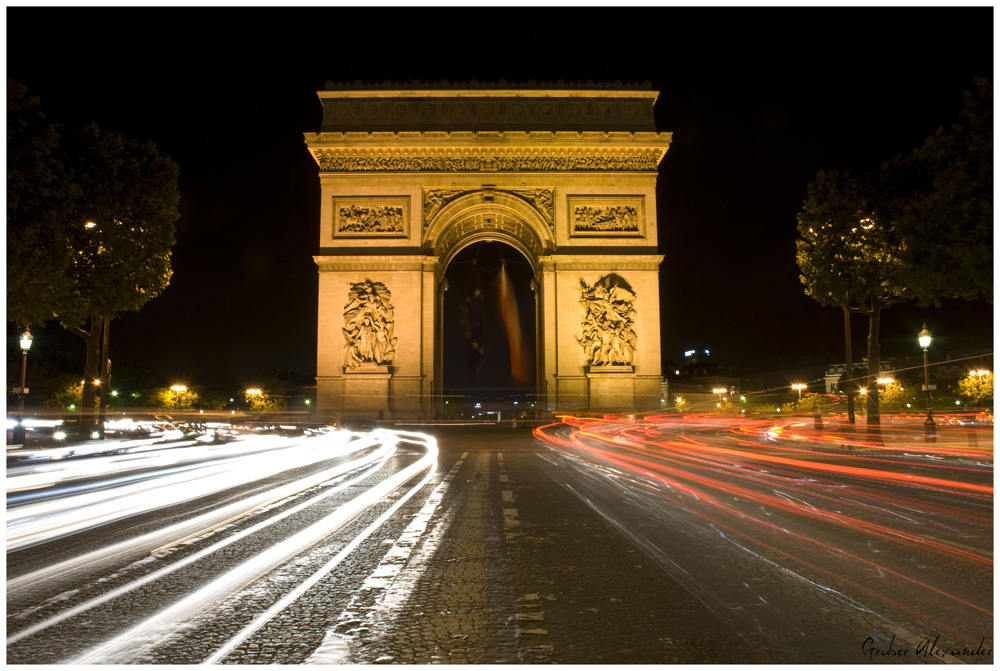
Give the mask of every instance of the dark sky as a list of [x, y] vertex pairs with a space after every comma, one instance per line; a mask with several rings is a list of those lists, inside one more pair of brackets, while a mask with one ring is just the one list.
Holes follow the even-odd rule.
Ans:
[[[794, 260], [795, 220], [809, 183], [820, 169], [864, 170], [918, 145], [939, 126], [957, 121], [963, 94], [977, 74], [993, 78], [993, 8], [988, 6], [958, 8], [504, 7], [125, 8], [7, 7], [7, 74], [40, 96], [47, 115], [70, 126], [94, 119], [103, 127], [153, 142], [180, 164], [182, 201], [171, 286], [141, 311], [114, 322], [112, 358], [141, 365], [166, 378], [251, 378], [273, 368], [315, 371], [315, 357], [319, 188], [316, 168], [301, 135], [318, 129], [321, 108], [315, 93], [328, 81], [485, 81], [650, 82], [660, 93], [655, 112], [659, 130], [673, 132], [673, 143], [661, 165], [658, 192], [664, 359], [678, 359], [690, 347], [708, 347], [717, 361], [751, 372], [807, 368], [820, 376], [828, 363], [844, 359], [841, 312], [821, 307], [803, 294]], [[953, 352], [992, 348], [992, 308], [986, 303], [955, 303], [938, 310], [899, 306], [884, 313], [883, 355], [917, 356], [916, 335], [923, 322]], [[855, 318], [855, 358], [862, 349], [866, 323]]]

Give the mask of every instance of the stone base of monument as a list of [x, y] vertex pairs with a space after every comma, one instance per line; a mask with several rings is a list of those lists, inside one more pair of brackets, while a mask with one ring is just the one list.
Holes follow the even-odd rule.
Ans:
[[591, 365], [586, 372], [589, 388], [589, 410], [628, 410], [635, 408], [635, 374], [632, 365]]
[[378, 417], [381, 411], [381, 419], [391, 419], [391, 412], [389, 398], [389, 383], [392, 376], [388, 366], [364, 363], [356, 367], [345, 367], [343, 379], [344, 390], [343, 397], [343, 417]]

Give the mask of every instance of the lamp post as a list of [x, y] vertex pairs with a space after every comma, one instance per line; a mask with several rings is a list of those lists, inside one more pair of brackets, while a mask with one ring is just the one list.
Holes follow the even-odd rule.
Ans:
[[13, 443], [23, 445], [25, 441], [26, 431], [23, 423], [24, 405], [24, 398], [27, 391], [25, 387], [26, 381], [26, 364], [28, 351], [32, 343], [33, 337], [27, 326], [24, 332], [20, 337], [19, 343], [22, 354], [21, 377], [21, 383], [18, 392], [19, 396], [18, 413], [18, 422], [14, 429], [13, 438]]
[[927, 409], [927, 416], [924, 423], [925, 431], [925, 442], [936, 442], [935, 429], [935, 422], [933, 418], [933, 413], [931, 405], [931, 390], [929, 378], [928, 350], [931, 343], [931, 334], [924, 323], [923, 328], [918, 335], [918, 341], [923, 351], [923, 358], [925, 377], [925, 382], [924, 386]]
[[791, 384], [791, 388], [798, 391], [798, 400], [801, 401], [802, 395], [802, 390], [806, 388], [807, 385], [801, 383]]

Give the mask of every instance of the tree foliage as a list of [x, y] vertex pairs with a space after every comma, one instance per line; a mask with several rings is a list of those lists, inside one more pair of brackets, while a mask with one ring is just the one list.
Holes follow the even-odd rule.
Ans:
[[187, 388], [182, 391], [175, 390], [170, 387], [158, 387], [150, 391], [146, 400], [148, 404], [153, 407], [167, 409], [191, 409], [197, 407], [200, 403], [200, 396], [197, 390], [192, 388]]
[[118, 134], [103, 131], [92, 123], [72, 138], [65, 148], [74, 161], [75, 179], [83, 194], [76, 199], [65, 234], [73, 250], [71, 266], [72, 289], [55, 302], [53, 311], [66, 326], [81, 326], [92, 316], [112, 318], [125, 311], [135, 311], [164, 290], [171, 279], [170, 253], [174, 242], [174, 223], [178, 216], [178, 166], [151, 143], [131, 140]]
[[983, 297], [992, 302], [993, 292], [993, 147], [992, 136], [993, 122], [992, 83], [984, 78], [976, 78], [974, 90], [966, 92], [960, 122], [941, 128], [912, 153], [893, 162], [892, 166], [901, 176], [896, 180], [905, 185], [906, 193], [898, 222], [907, 242], [903, 261], [909, 270], [907, 278], [909, 288], [919, 305], [938, 304], [941, 298], [973, 299]]
[[984, 371], [979, 373], [974, 372], [960, 379], [957, 384], [957, 390], [959, 395], [978, 405], [983, 405], [985, 401], [993, 401], [994, 383], [993, 373], [988, 371]]
[[879, 181], [870, 177], [866, 179], [854, 177], [847, 172], [819, 172], [807, 189], [807, 197], [798, 218], [797, 260], [806, 294], [824, 305], [843, 306], [867, 314], [876, 306], [885, 307], [903, 299], [906, 293], [902, 259], [903, 243], [899, 236], [887, 204], [879, 200]]
[[53, 318], [52, 304], [72, 290], [72, 280], [69, 272], [72, 256], [71, 242], [63, 234], [65, 222], [69, 219], [72, 205], [79, 192], [79, 187], [66, 178], [67, 170], [58, 156], [60, 129], [41, 112], [39, 98], [29, 95], [25, 86], [8, 79], [7, 128], [7, 317], [22, 327], [42, 323]]

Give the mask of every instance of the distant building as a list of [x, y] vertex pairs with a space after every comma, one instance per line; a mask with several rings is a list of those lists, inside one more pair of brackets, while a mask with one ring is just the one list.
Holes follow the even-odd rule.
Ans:
[[[825, 375], [825, 381], [826, 393], [834, 394], [843, 392], [840, 382], [847, 369], [846, 363], [830, 364]], [[894, 377], [896, 366], [894, 359], [884, 359], [880, 361], [880, 375], [887, 377]], [[857, 380], [868, 376], [868, 366], [867, 362], [853, 363], [853, 379]]]
[[718, 395], [713, 389], [725, 388], [727, 394], [738, 394], [743, 380], [737, 368], [710, 361], [710, 349], [702, 347], [685, 351], [682, 365], [671, 364], [666, 366], [664, 380], [661, 386], [661, 396], [665, 407], [672, 407], [678, 396], [685, 398], [691, 407], [712, 406], [718, 401]]
[[735, 367], [723, 365], [710, 360], [710, 350], [706, 348], [700, 348], [684, 351], [684, 362], [680, 368], [677, 377], [692, 385], [710, 388], [718, 388], [737, 389], [741, 381], [740, 373]]

